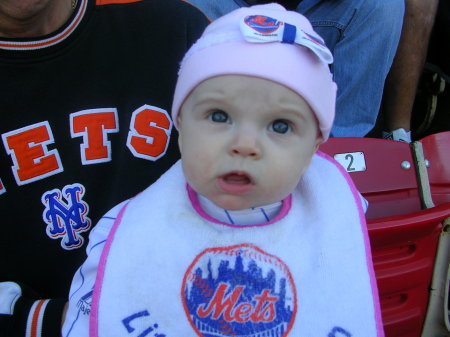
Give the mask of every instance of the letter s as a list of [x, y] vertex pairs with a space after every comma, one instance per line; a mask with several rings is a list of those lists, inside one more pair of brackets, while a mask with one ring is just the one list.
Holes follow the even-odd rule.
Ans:
[[168, 114], [165, 110], [153, 106], [145, 105], [133, 112], [127, 142], [128, 147], [135, 157], [155, 161], [165, 155], [169, 143], [172, 126], [172, 122]]

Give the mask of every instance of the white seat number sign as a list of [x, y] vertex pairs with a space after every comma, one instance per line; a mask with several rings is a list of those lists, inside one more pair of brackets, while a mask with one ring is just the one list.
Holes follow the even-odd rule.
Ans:
[[350, 153], [344, 153], [336, 154], [334, 155], [334, 159], [342, 165], [346, 170], [346, 171], [350, 173], [353, 172], [365, 171], [366, 169], [366, 163], [365, 159], [364, 154], [363, 152], [354, 152]]

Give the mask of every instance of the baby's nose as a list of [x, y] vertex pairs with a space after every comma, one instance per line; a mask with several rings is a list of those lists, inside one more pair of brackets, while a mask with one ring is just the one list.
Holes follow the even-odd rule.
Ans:
[[257, 136], [250, 132], [244, 132], [240, 132], [232, 142], [230, 149], [230, 153], [233, 155], [238, 155], [244, 157], [250, 157], [255, 159], [259, 158], [261, 154], [261, 150], [258, 143]]

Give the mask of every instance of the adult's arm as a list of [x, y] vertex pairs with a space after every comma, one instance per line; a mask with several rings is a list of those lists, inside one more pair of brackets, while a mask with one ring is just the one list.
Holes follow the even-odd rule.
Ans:
[[[386, 80], [385, 89], [383, 100], [383, 108], [385, 116], [385, 131], [390, 132], [400, 129], [404, 129], [408, 133], [410, 130], [411, 115], [415, 96], [418, 84], [427, 54], [429, 38], [433, 27], [439, 0], [431, 0], [427, 1], [417, 0], [405, 0], [405, 13], [401, 36], [396, 55], [393, 64]], [[395, 131], [393, 139], [399, 140], [395, 136]]]
[[[25, 336], [48, 337], [59, 337], [61, 328], [62, 314], [67, 301], [65, 298], [55, 299], [40, 299], [36, 293], [25, 285], [12, 282], [0, 282], [0, 324], [1, 328], [0, 333], [0, 337], [21, 337]], [[61, 319], [55, 319], [56, 316]]]

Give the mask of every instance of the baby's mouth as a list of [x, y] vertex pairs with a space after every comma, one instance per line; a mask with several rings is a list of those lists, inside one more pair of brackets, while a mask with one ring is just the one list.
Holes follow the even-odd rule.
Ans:
[[250, 176], [245, 173], [239, 173], [233, 172], [222, 176], [222, 178], [226, 183], [233, 184], [242, 185], [251, 184], [252, 182]]
[[248, 173], [239, 171], [234, 171], [221, 176], [220, 176], [218, 180], [218, 184], [221, 190], [226, 193], [235, 194], [243, 194], [249, 192], [255, 185], [251, 177]]

